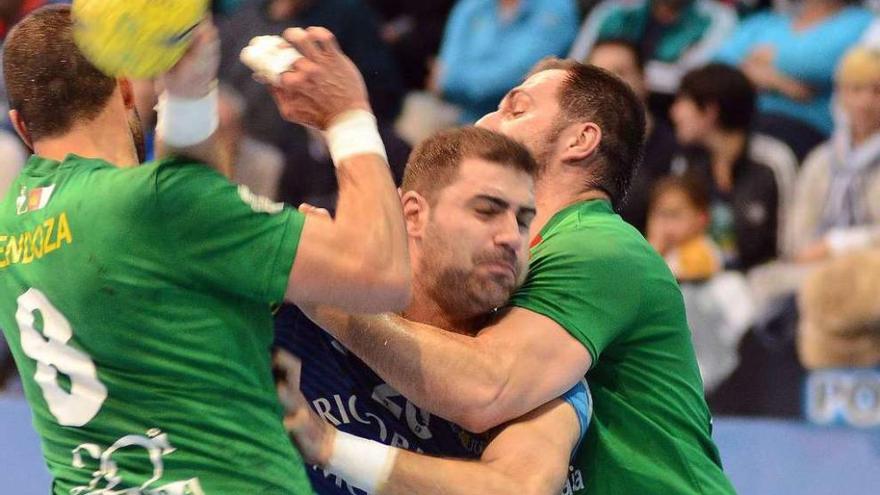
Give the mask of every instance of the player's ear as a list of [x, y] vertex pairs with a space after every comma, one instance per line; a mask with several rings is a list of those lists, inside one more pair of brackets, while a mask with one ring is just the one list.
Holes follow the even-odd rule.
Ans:
[[430, 213], [428, 201], [418, 193], [414, 191], [407, 191], [401, 195], [401, 200], [404, 217], [406, 224], [408, 235], [414, 238], [421, 238]]
[[13, 109], [8, 112], [10, 121], [18, 135], [30, 151], [33, 152], [33, 143], [25, 123], [20, 114], [17, 110]]
[[130, 110], [136, 106], [135, 99], [134, 89], [132, 84], [130, 80], [126, 78], [118, 78], [117, 81], [123, 100], [126, 109]]
[[602, 138], [602, 132], [600, 127], [596, 124], [592, 122], [584, 122], [582, 123], [573, 124], [571, 131], [567, 133], [565, 142], [566, 146], [562, 154], [561, 159], [566, 162], [579, 162], [589, 157], [597, 152]]

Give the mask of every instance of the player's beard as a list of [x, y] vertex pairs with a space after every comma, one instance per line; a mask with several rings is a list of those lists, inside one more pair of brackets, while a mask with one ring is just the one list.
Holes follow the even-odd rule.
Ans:
[[142, 122], [136, 108], [132, 108], [128, 116], [129, 126], [133, 142], [138, 158], [138, 163], [143, 163], [146, 159], [146, 145]]
[[532, 144], [526, 144], [526, 147], [530, 150], [538, 165], [537, 178], [540, 178], [548, 168], [553, 159], [558, 140], [561, 134], [569, 123], [560, 115], [551, 125], [547, 131]]
[[[446, 239], [441, 239], [439, 233], [431, 235], [430, 230], [425, 235], [422, 261], [419, 276], [429, 295], [447, 315], [456, 320], [467, 320], [483, 316], [496, 308], [503, 306], [522, 282], [524, 269], [516, 263], [516, 256], [512, 253], [500, 250], [479, 253], [473, 256], [470, 266], [453, 263], [454, 251]], [[494, 262], [511, 263], [514, 267], [514, 282], [507, 277], [495, 274], [484, 275], [478, 272], [480, 264]]]

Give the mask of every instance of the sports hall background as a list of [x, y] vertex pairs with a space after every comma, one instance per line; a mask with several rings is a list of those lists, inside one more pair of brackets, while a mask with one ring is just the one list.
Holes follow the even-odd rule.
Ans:
[[[329, 155], [318, 137], [279, 118], [270, 98], [237, 60], [238, 51], [255, 35], [274, 34], [291, 25], [327, 26], [363, 72], [397, 178], [412, 145], [439, 128], [469, 123], [494, 108], [506, 91], [517, 84], [535, 62], [549, 55], [589, 60], [610, 43], [618, 49], [600, 63], [642, 90], [652, 121], [647, 154], [621, 215], [648, 235], [657, 214], [655, 183], [712, 159], [712, 142], [684, 131], [705, 124], [704, 115], [674, 111], [676, 101], [690, 97], [678, 90], [683, 76], [717, 61], [738, 67], [757, 87], [756, 110], [747, 123], [748, 148], [741, 151], [753, 165], [770, 171], [772, 202], [741, 174], [732, 178], [736, 201], [707, 174], [701, 187], [708, 193], [710, 222], [704, 233], [723, 254], [723, 266], [693, 277], [677, 265], [708, 400], [715, 418], [714, 433], [728, 474], [742, 494], [871, 494], [880, 491], [880, 241], [880, 211], [869, 209], [847, 226], [862, 235], [842, 245], [798, 220], [834, 201], [873, 204], [867, 188], [807, 196], [815, 176], [804, 170], [822, 170], [834, 180], [834, 171], [849, 159], [867, 162], [865, 181], [880, 185], [880, 146], [851, 146], [837, 155], [821, 152], [842, 144], [857, 116], [848, 114], [839, 97], [846, 81], [837, 66], [854, 48], [867, 50], [852, 69], [868, 80], [869, 97], [858, 118], [875, 123], [870, 139], [880, 137], [880, 26], [873, 13], [880, 3], [831, 0], [215, 0], [212, 5], [224, 47], [221, 74], [221, 141], [237, 158], [234, 178], [260, 194], [295, 205], [305, 202], [332, 209], [336, 186]], [[0, 483], [3, 493], [45, 494], [49, 480], [11, 358], [0, 336]], [[0, 190], [5, 191], [27, 156], [7, 120], [0, 123]], [[51, 0], [0, 0], [0, 40], [21, 16]], [[141, 114], [148, 126], [154, 123], [152, 93], [141, 94]], [[704, 91], [718, 103], [734, 97], [720, 84]], [[717, 105], [720, 120], [741, 108]], [[679, 263], [671, 248], [667, 260]], [[824, 163], [831, 155], [843, 163]]]

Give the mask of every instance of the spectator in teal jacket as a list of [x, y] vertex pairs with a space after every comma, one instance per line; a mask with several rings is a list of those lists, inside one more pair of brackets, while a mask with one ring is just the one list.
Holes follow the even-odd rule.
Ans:
[[704, 65], [735, 28], [737, 21], [735, 10], [714, 0], [605, 0], [594, 9], [583, 23], [569, 56], [577, 60], [584, 60], [598, 41], [613, 39], [625, 39], [635, 44], [646, 63], [645, 74], [650, 92], [662, 95], [673, 95], [677, 90], [680, 79], [687, 71]]
[[459, 0], [452, 12], [446, 27], [437, 65], [434, 72], [434, 88], [445, 100], [462, 107], [461, 123], [472, 123], [495, 109], [502, 97], [522, 80], [534, 64], [546, 56], [565, 56], [575, 37], [579, 20], [576, 0]]
[[783, 140], [802, 158], [812, 149], [827, 138], [832, 131], [831, 98], [835, 68], [845, 52], [858, 42], [874, 19], [874, 14], [863, 6], [852, 5], [845, 0], [802, 0], [798, 10], [791, 14], [771, 11], [754, 15], [744, 21], [714, 57], [719, 61], [740, 67], [758, 88], [759, 119], [756, 125], [758, 130]]

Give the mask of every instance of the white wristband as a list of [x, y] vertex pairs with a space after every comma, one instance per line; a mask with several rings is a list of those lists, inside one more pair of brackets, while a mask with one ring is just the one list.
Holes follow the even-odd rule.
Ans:
[[370, 494], [374, 493], [389, 479], [399, 451], [395, 448], [370, 440], [362, 438], [337, 430], [333, 446], [333, 451], [326, 466], [327, 470], [346, 480], [350, 484], [363, 490]]
[[209, 94], [201, 98], [195, 99], [180, 98], [164, 92], [160, 95], [158, 104], [156, 108], [158, 114], [156, 130], [157, 137], [169, 147], [178, 148], [184, 148], [198, 144], [208, 139], [217, 129], [219, 124], [218, 107], [218, 90], [215, 86]]
[[324, 134], [333, 163], [338, 167], [345, 160], [355, 155], [364, 154], [379, 154], [387, 163], [387, 156], [385, 148], [378, 130], [376, 118], [373, 114], [365, 110], [350, 110], [335, 118]]

